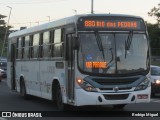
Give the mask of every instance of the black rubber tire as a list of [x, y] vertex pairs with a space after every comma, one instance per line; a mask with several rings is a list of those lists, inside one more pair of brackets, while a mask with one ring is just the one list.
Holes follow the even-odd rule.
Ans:
[[113, 105], [113, 108], [116, 109], [122, 109], [127, 105], [125, 104], [119, 104], [117, 105]]
[[61, 89], [59, 83], [56, 87], [56, 103], [58, 110], [62, 111], [66, 111], [67, 109], [67, 105], [63, 103], [62, 94]]
[[20, 83], [20, 95], [25, 99], [29, 98], [28, 97], [27, 92], [26, 94], [26, 89], [24, 81], [22, 80]]

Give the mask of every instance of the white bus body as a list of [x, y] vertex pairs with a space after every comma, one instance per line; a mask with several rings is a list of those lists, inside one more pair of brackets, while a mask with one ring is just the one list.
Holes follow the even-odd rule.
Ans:
[[[147, 35], [146, 26], [142, 27], [144, 22], [140, 17], [120, 15], [78, 15], [76, 16], [70, 17], [34, 27], [18, 31], [10, 34], [8, 42], [8, 52], [7, 75], [7, 81], [8, 85], [11, 89], [21, 93], [22, 96], [31, 95], [41, 97], [46, 99], [59, 101], [58, 106], [61, 110], [64, 109], [64, 104], [69, 104], [74, 106], [95, 105], [113, 105], [120, 108], [127, 104], [133, 103], [150, 102], [150, 94], [151, 86], [150, 88], [149, 53], [149, 44]], [[84, 41], [83, 37], [91, 37], [87, 40], [93, 39], [97, 45], [93, 50], [94, 54], [86, 54], [90, 50], [85, 50], [89, 44]], [[118, 55], [117, 51], [119, 42], [118, 44], [120, 38], [124, 38], [125, 54], [122, 59]], [[97, 50], [102, 60], [93, 60]], [[110, 18], [114, 17], [118, 19], [117, 21]], [[144, 42], [143, 43], [139, 42], [139, 39]], [[144, 47], [140, 44], [146, 44]], [[114, 42], [108, 41], [113, 39]], [[83, 61], [86, 57], [87, 61]], [[125, 20], [126, 17], [129, 20]], [[104, 46], [105, 42], [107, 46]], [[60, 87], [60, 93], [58, 91]]]

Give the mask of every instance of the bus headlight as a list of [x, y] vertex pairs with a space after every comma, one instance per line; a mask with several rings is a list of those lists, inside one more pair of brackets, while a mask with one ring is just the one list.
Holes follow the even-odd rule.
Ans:
[[77, 78], [76, 81], [80, 87], [86, 91], [91, 92], [97, 92], [97, 89], [87, 82], [80, 78]]
[[138, 85], [135, 89], [135, 91], [142, 90], [146, 89], [148, 86], [150, 81], [148, 80], [150, 79], [146, 79]]
[[155, 80], [156, 85], [157, 84], [160, 84], [160, 80], [156, 79], [158, 80]]

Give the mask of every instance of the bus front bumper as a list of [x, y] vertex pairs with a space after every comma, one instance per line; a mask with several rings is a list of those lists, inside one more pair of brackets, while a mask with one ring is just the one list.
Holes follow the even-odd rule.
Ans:
[[123, 104], [140, 103], [145, 103], [150, 102], [150, 95], [151, 87], [148, 87], [147, 89], [139, 91], [125, 92], [117, 92], [113, 93], [101, 92], [89, 92], [85, 91], [82, 89], [77, 89], [76, 92], [76, 97], [75, 102], [76, 106], [93, 105], [108, 105]]

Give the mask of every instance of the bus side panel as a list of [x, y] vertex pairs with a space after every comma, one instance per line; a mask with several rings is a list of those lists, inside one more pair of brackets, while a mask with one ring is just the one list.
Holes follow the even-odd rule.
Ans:
[[27, 92], [27, 94], [29, 94], [41, 97], [40, 87], [39, 70], [39, 61], [34, 61], [35, 60], [31, 61], [17, 61], [16, 64], [16, 77], [18, 88], [19, 93], [20, 91], [20, 78], [22, 75], [24, 79]]
[[42, 61], [44, 60], [40, 61], [40, 79], [41, 85], [40, 85], [42, 97], [46, 99], [50, 99], [51, 101], [52, 97], [52, 90], [51, 92], [52, 88], [52, 80], [54, 75], [55, 77], [55, 65], [53, 61]]
[[[51, 101], [52, 97], [52, 84], [53, 80], [57, 79], [59, 82], [61, 87], [62, 93], [64, 97], [64, 99], [62, 100], [66, 101], [66, 96], [65, 92], [66, 94], [65, 90], [66, 92], [65, 88], [66, 84], [65, 79], [65, 73], [64, 62], [62, 61], [40, 61], [40, 73], [41, 89], [42, 97], [46, 99], [50, 99]], [[57, 63], [61, 64], [59, 65], [61, 66], [57, 66]]]

